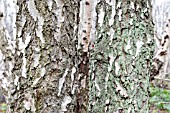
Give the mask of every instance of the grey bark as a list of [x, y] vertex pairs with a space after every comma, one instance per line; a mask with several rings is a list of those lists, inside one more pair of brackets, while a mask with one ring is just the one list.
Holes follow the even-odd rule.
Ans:
[[[134, 0], [134, 1], [127, 0], [125, 1], [117, 1], [115, 5], [116, 9], [116, 13], [114, 17], [114, 21], [113, 25], [109, 25], [109, 20], [111, 17], [111, 7], [106, 2], [102, 1], [98, 3], [97, 8], [97, 14], [100, 13], [98, 9], [102, 9], [105, 11], [104, 20], [102, 26], [97, 25], [96, 31], [97, 37], [94, 50], [91, 52], [91, 62], [90, 66], [92, 71], [91, 74], [95, 77], [91, 77], [90, 92], [90, 104], [91, 106], [90, 111], [93, 113], [107, 113], [143, 113], [148, 112], [148, 100], [149, 98], [148, 93], [150, 70], [153, 53], [153, 49], [154, 45], [153, 40], [153, 27], [151, 14], [151, 6], [150, 1], [145, 0], [141, 1]], [[111, 34], [113, 33], [115, 34], [112, 37]], [[112, 29], [114, 32], [110, 32]], [[96, 87], [98, 83], [98, 88]], [[100, 18], [98, 15], [98, 19]]]
[[24, 0], [19, 1], [15, 0], [11, 3], [1, 0], [1, 7], [3, 7], [1, 21], [0, 39], [1, 61], [1, 83], [2, 89], [7, 100], [8, 110], [9, 113], [23, 113], [27, 112], [36, 113], [106, 113], [133, 113], [138, 112], [144, 113], [148, 112], [148, 91], [150, 71], [150, 65], [154, 47], [153, 40], [153, 28], [151, 15], [151, 4], [149, 0], [115, 0], [98, 0], [94, 1], [88, 0], [40, 0], [39, 1], [33, 0], [28, 1]]

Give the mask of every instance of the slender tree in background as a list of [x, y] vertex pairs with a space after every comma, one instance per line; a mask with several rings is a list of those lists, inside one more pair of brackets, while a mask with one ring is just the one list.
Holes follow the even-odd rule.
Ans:
[[0, 20], [1, 24], [0, 29], [0, 75], [2, 91], [6, 98], [9, 113], [22, 113], [26, 112], [37, 113], [120, 113], [146, 113], [148, 110], [148, 91], [150, 72], [150, 65], [154, 47], [153, 40], [153, 28], [151, 14], [151, 5], [150, 0], [63, 0], [14, 0], [8, 1], [0, 0]]

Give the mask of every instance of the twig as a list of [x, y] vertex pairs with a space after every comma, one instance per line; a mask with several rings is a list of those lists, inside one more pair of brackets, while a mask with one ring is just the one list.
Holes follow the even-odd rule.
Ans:
[[158, 102], [160, 105], [160, 103], [165, 104], [170, 104], [170, 102]]

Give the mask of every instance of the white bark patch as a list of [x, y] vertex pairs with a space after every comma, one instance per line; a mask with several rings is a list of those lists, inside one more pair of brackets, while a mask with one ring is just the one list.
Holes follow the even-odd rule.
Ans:
[[42, 68], [41, 69], [41, 74], [40, 74], [42, 78], [44, 76], [46, 72], [45, 67], [44, 67]]
[[125, 47], [125, 49], [126, 53], [129, 49], [131, 49], [130, 39], [129, 38], [128, 43]]
[[16, 75], [14, 81], [15, 86], [19, 85], [18, 84], [19, 78], [20, 77]]
[[55, 0], [55, 1], [58, 7], [59, 6], [63, 6], [64, 4], [62, 0]]
[[117, 9], [121, 7], [121, 3], [123, 2], [118, 2], [117, 7]]
[[93, 72], [92, 75], [92, 80], [93, 80], [95, 76]]
[[35, 100], [36, 99], [32, 98], [32, 102], [31, 109], [32, 113], [36, 113]]
[[131, 12], [130, 17], [133, 17], [134, 15], [134, 13], [132, 13]]
[[132, 25], [133, 25], [133, 19], [130, 19], [129, 24]]
[[98, 11], [100, 12], [98, 18], [99, 16], [98, 23], [100, 27], [101, 27], [103, 23], [104, 19], [105, 11], [104, 13], [103, 8], [102, 8]]
[[85, 29], [83, 27], [84, 23], [83, 22], [84, 18], [83, 13], [84, 9], [83, 5], [83, 1], [80, 1], [80, 9], [83, 9], [79, 11], [79, 15], [80, 21], [78, 35], [79, 35], [78, 38], [78, 48], [76, 49], [81, 49], [80, 45], [81, 41], [81, 38], [83, 34], [81, 29]]
[[112, 25], [114, 21], [115, 11], [115, 2], [116, 4], [115, 0], [106, 0], [106, 4], [107, 3], [112, 7], [112, 11], [111, 18], [109, 20], [109, 25], [111, 26]]
[[120, 67], [118, 62], [115, 62], [115, 73], [117, 76], [120, 68]]
[[129, 6], [133, 9], [135, 9], [134, 4], [134, 2], [131, 2], [131, 6]]
[[34, 55], [34, 67], [37, 67], [39, 63], [40, 53], [39, 55], [40, 49], [39, 47], [33, 47], [36, 52]]
[[37, 67], [39, 63], [40, 54], [35, 54], [34, 57], [34, 67]]
[[111, 99], [107, 99], [105, 102], [105, 104], [109, 104], [110, 100]]
[[95, 86], [99, 92], [98, 95], [99, 97], [101, 89], [100, 88], [98, 84], [96, 78], [95, 80]]
[[[5, 74], [3, 74], [6, 68], [5, 69], [5, 64], [3, 60], [4, 57], [2, 52], [1, 51], [0, 49], [0, 78], [2, 82], [1, 84], [2, 88], [4, 88], [7, 92], [8, 90], [8, 86], [10, 85], [10, 81], [3, 75]], [[14, 66], [10, 66], [13, 64], [10, 62], [9, 63], [8, 61], [9, 69], [10, 70], [6, 71], [7, 75], [11, 75], [11, 70], [13, 69], [10, 69]]]
[[48, 0], [47, 3], [50, 10], [51, 12], [53, 1], [52, 0]]
[[136, 53], [135, 57], [138, 56], [139, 52], [140, 54], [140, 49], [144, 43], [142, 41], [138, 40], [136, 44], [137, 50], [136, 48]]
[[[55, 33], [54, 34], [55, 39], [58, 41], [60, 41], [61, 37], [60, 29], [61, 30], [60, 28], [61, 26], [62, 21], [63, 23], [64, 21], [64, 17], [62, 15], [62, 8], [64, 4], [63, 4], [61, 0], [55, 0], [56, 3], [58, 7], [57, 6], [57, 10], [54, 11], [52, 10], [55, 14], [55, 16], [56, 16], [58, 21], [57, 26], [59, 28], [57, 28]], [[62, 52], [60, 51], [59, 55], [62, 55], [60, 53]]]
[[22, 76], [26, 78], [27, 78], [26, 71], [26, 64], [25, 51], [24, 52], [25, 49], [28, 45], [30, 41], [31, 37], [29, 33], [28, 33], [24, 44], [23, 40], [22, 42], [22, 38], [19, 38], [19, 51], [20, 49], [23, 54], [23, 59], [22, 72]]
[[32, 86], [33, 87], [35, 87], [38, 82], [41, 78], [41, 77], [37, 78], [36, 78], [33, 83]]
[[139, 5], [139, 4], [137, 4], [136, 9], [137, 12], [140, 6]]
[[8, 88], [9, 84], [10, 84], [7, 79], [7, 78], [4, 77], [2, 80], [2, 85], [1, 83], [2, 88], [4, 88], [7, 92]]
[[145, 18], [144, 13], [141, 13], [140, 17], [143, 19]]
[[18, 38], [19, 44], [19, 50], [21, 50], [21, 52], [25, 52], [23, 51], [24, 47], [24, 44], [22, 40], [22, 38]]
[[20, 49], [22, 53], [26, 53], [24, 51], [25, 49], [28, 45], [31, 39], [30, 33], [28, 33], [26, 38], [25, 43], [23, 42], [22, 38], [18, 38], [19, 42], [19, 51]]
[[11, 75], [12, 73], [12, 71], [13, 67], [14, 67], [12, 62], [10, 61], [8, 62], [9, 68], [8, 67], [9, 71], [8, 69], [8, 75]]
[[31, 103], [25, 100], [23, 101], [24, 105], [24, 106], [26, 110], [30, 110], [31, 108]]
[[77, 79], [80, 80], [80, 78], [82, 75], [83, 74], [78, 74], [78, 75]]
[[131, 107], [128, 108], [128, 113], [131, 113]]
[[38, 15], [38, 21], [39, 19], [38, 24], [38, 28], [36, 29], [36, 33], [38, 37], [40, 37], [41, 42], [44, 43], [45, 43], [45, 41], [43, 37], [42, 30], [43, 32], [43, 27], [42, 29], [44, 22], [44, 20], [42, 16]]
[[107, 90], [107, 83], [109, 79], [109, 73], [107, 73], [105, 79], [106, 82], [105, 87], [106, 92]]
[[108, 70], [109, 73], [112, 69], [112, 65], [114, 61], [115, 57], [114, 58], [112, 54], [109, 54], [109, 59], [110, 57]]
[[119, 19], [120, 22], [122, 19], [122, 15], [121, 17], [122, 13], [122, 9], [120, 9], [118, 13]]
[[[105, 102], [106, 106], [108, 103], [109, 105], [110, 99], [107, 99]], [[107, 105], [105, 108], [105, 112], [103, 113], [107, 113], [108, 107]]]
[[91, 11], [92, 15], [92, 27], [90, 37], [90, 42], [93, 44], [95, 40], [96, 34], [95, 35], [96, 31], [96, 23], [97, 17], [96, 8], [97, 2], [98, 4], [97, 0], [93, 0], [92, 3], [92, 13]]
[[38, 9], [37, 11], [34, 1], [35, 0], [31, 0], [27, 1], [27, 3], [29, 12], [33, 18], [35, 22], [37, 19], [37, 15], [39, 15]]
[[72, 80], [71, 84], [71, 88], [73, 91], [73, 87], [74, 75], [76, 72], [76, 68], [74, 67], [72, 69], [71, 76], [71, 80]]
[[23, 56], [23, 62], [22, 71], [22, 75], [23, 77], [27, 78], [26, 71], [26, 62], [25, 53]]
[[74, 67], [73, 66], [71, 76], [71, 80], [74, 81], [74, 75], [76, 72], [76, 68]]
[[65, 96], [61, 105], [61, 113], [63, 113], [67, 111], [67, 108], [66, 108], [69, 103], [71, 103], [72, 99], [70, 96]]
[[3, 58], [4, 57], [2, 52], [1, 51], [0, 49], [0, 78], [1, 80], [4, 76], [3, 73], [5, 69]]
[[115, 81], [117, 86], [116, 89], [116, 91], [120, 91], [119, 92], [122, 96], [127, 97], [128, 96], [126, 90], [121, 86], [119, 82]]
[[[90, 32], [93, 30], [92, 29], [92, 22], [94, 21], [93, 18], [95, 15], [92, 16], [92, 10], [94, 7], [93, 8], [92, 3], [94, 3], [95, 5], [96, 2], [92, 2], [92, 0], [82, 0], [80, 3], [80, 10], [81, 8], [79, 16], [80, 17], [80, 21], [78, 35], [79, 35], [78, 42], [78, 49], [82, 49], [84, 53], [85, 52], [88, 52], [88, 48], [89, 48], [90, 41], [94, 40], [95, 39], [90, 37], [93, 35], [95, 34]], [[95, 14], [94, 11], [93, 14]], [[81, 45], [83, 46], [80, 46]]]
[[71, 93], [72, 94], [76, 93], [75, 92], [76, 87], [78, 87], [78, 85], [73, 85]]
[[113, 37], [114, 39], [114, 34], [115, 32], [113, 28], [111, 28], [108, 34], [110, 37], [110, 41], [109, 45], [112, 45]]
[[26, 15], [25, 17], [22, 13], [22, 17], [20, 21], [19, 22], [20, 25], [18, 27], [18, 35], [20, 38], [22, 31], [22, 29], [26, 21]]
[[58, 96], [60, 96], [61, 90], [65, 81], [65, 78], [68, 73], [69, 68], [66, 68], [65, 73], [64, 73], [62, 78], [59, 79], [59, 89]]
[[31, 110], [33, 113], [35, 110], [34, 99], [32, 97], [30, 93], [26, 93], [28, 94], [25, 94], [25, 100], [23, 102], [24, 105], [22, 106], [24, 106], [26, 110]]
[[83, 2], [84, 8], [82, 7], [84, 9], [83, 12], [84, 10], [83, 14], [84, 14], [82, 18], [84, 20], [82, 21], [83, 23], [82, 29], [80, 29], [80, 32], [82, 32], [81, 39], [81, 45], [83, 45], [82, 49], [84, 53], [85, 52], [88, 52], [88, 48], [90, 43], [91, 37], [90, 39], [91, 34], [92, 22], [92, 13], [91, 15], [92, 9], [92, 0], [84, 0]]
[[8, 1], [1, 0], [0, 3], [0, 9], [1, 7], [0, 11], [2, 11], [4, 17], [0, 19], [2, 27], [1, 25], [1, 29], [4, 28], [6, 28], [5, 31], [7, 37], [7, 41], [9, 46], [8, 49], [12, 50], [12, 53], [15, 53], [16, 41], [16, 19], [17, 5], [17, 1], [15, 0], [6, 0]]
[[143, 12], [146, 13], [148, 9], [146, 7]]
[[63, 23], [64, 21], [64, 17], [62, 15], [62, 8], [64, 4], [61, 0], [55, 0], [56, 3], [58, 7], [58, 11], [57, 9], [55, 13], [56, 15], [57, 19], [58, 17], [59, 24], [58, 22], [59, 25], [57, 26], [60, 26], [62, 21]]
[[150, 43], [152, 41], [151, 36], [147, 35], [147, 42], [145, 43]]
[[85, 78], [81, 80], [81, 86], [82, 88], [86, 88], [86, 75]]
[[42, 28], [44, 21], [43, 17], [39, 14], [37, 9], [36, 8], [34, 1], [35, 0], [30, 0], [28, 1], [27, 1], [29, 13], [30, 13], [34, 20], [35, 22], [38, 18], [38, 28], [36, 29], [36, 33], [38, 37], [40, 37], [41, 42], [44, 43], [45, 43], [45, 41], [43, 37], [42, 31], [43, 29]]

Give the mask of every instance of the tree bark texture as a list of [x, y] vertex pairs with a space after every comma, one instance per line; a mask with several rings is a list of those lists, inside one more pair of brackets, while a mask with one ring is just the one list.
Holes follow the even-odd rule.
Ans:
[[153, 38], [153, 29], [151, 13], [151, 5], [150, 0], [12, 0], [10, 1], [0, 0], [1, 4], [0, 17], [1, 26], [0, 27], [0, 69], [1, 89], [6, 97], [9, 113], [84, 113], [144, 113], [148, 112], [148, 91], [150, 72], [150, 65], [153, 54], [154, 47]]
[[[92, 113], [97, 113], [99, 112], [104, 113], [109, 113], [113, 112], [117, 113], [135, 113], [139, 112], [141, 113], [148, 112], [148, 91], [151, 59], [153, 55], [153, 49], [154, 45], [152, 37], [153, 37], [153, 28], [151, 15], [149, 15], [151, 12], [150, 5], [149, 1], [127, 1], [116, 1], [115, 6], [116, 9], [114, 19], [114, 23], [110, 25], [110, 20], [112, 17], [112, 7], [106, 2], [100, 1], [97, 5], [97, 15], [98, 15], [104, 11], [104, 15], [103, 22], [101, 26], [97, 25], [96, 30], [96, 36], [95, 47], [91, 53], [90, 51], [90, 60], [91, 62], [90, 67], [91, 74], [90, 82], [91, 80], [90, 89], [90, 103], [91, 107], [90, 109]], [[97, 19], [102, 18], [99, 15]]]
[[170, 56], [169, 58], [170, 48], [169, 44], [170, 42], [170, 10], [169, 5], [170, 7], [170, 1], [166, 0], [160, 1], [153, 0], [153, 10], [152, 12], [154, 25], [155, 27], [154, 32], [154, 37], [156, 44], [154, 60], [153, 66], [155, 67], [153, 72], [152, 72], [151, 76], [157, 76], [158, 74], [158, 77], [163, 79], [168, 78], [170, 78], [170, 69], [169, 71], [170, 65]]

